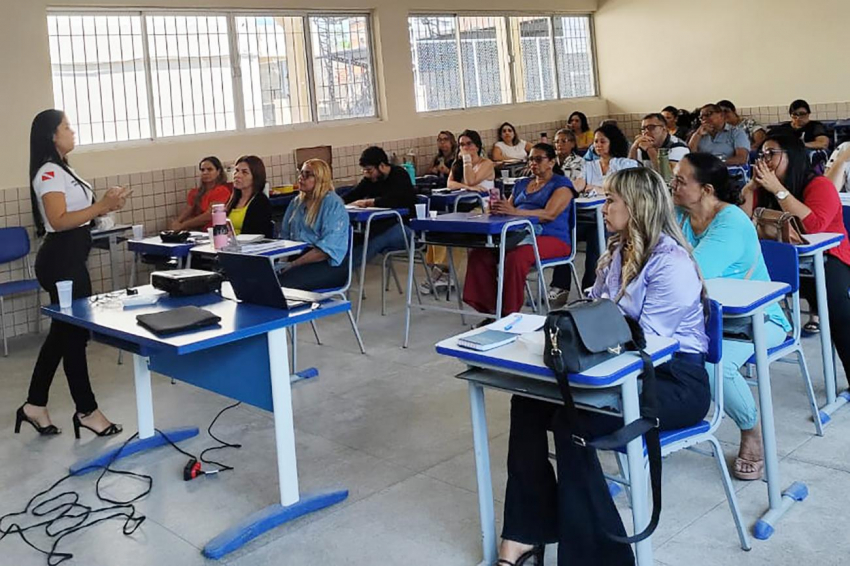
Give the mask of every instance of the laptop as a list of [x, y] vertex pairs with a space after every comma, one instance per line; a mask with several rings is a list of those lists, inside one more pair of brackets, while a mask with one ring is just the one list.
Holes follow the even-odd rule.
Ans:
[[236, 297], [242, 302], [288, 310], [319, 302], [326, 297], [318, 293], [281, 287], [271, 260], [264, 256], [222, 252], [218, 252], [218, 260], [223, 269]]

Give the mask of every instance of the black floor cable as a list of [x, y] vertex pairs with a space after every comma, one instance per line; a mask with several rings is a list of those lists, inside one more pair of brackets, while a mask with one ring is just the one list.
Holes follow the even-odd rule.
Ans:
[[[110, 505], [97, 508], [82, 504], [79, 492], [71, 490], [62, 492], [49, 498], [38, 501], [75, 474], [68, 474], [31, 498], [22, 510], [0, 516], [0, 542], [8, 535], [18, 535], [25, 544], [47, 557], [47, 566], [56, 566], [73, 558], [74, 554], [58, 551], [58, 545], [68, 536], [112, 519], [123, 518], [122, 532], [126, 536], [132, 535], [146, 519], [145, 515], [138, 514], [134, 504], [152, 492], [153, 478], [149, 475], [114, 468], [113, 464], [131, 441], [139, 437], [137, 432], [126, 440], [102, 469], [95, 483], [95, 494], [98, 500]], [[138, 494], [126, 500], [112, 499], [101, 494], [101, 482], [107, 473], [132, 478], [146, 483], [146, 487]], [[220, 439], [213, 434], [212, 427], [223, 413], [241, 404], [236, 403], [223, 408], [208, 426], [207, 433], [220, 445], [205, 449], [200, 456], [201, 461], [218, 466], [220, 471], [233, 470], [233, 467], [203, 458], [206, 453], [227, 448], [240, 448], [241, 444], [231, 444]], [[30, 540], [26, 534], [40, 528], [53, 541], [49, 550], [40, 547]], [[159, 430], [155, 429], [175, 450], [188, 457], [194, 459], [193, 455], [178, 446]], [[41, 521], [24, 527], [13, 519], [30, 515]]]

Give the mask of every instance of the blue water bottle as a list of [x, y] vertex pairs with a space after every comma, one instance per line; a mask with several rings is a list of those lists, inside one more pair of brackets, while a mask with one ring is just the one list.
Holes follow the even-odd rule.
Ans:
[[414, 165], [409, 161], [405, 161], [402, 165], [404, 169], [408, 172], [409, 176], [410, 176], [411, 182], [414, 186], [416, 183], [416, 173]]

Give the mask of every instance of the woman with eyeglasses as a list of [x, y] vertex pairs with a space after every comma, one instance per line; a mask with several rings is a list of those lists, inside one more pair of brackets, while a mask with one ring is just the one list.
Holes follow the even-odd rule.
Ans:
[[458, 149], [457, 142], [453, 133], [449, 131], [441, 131], [438, 135], [437, 140], [438, 152], [432, 163], [428, 171], [429, 174], [445, 178], [450, 174], [452, 166], [456, 158]]
[[505, 121], [498, 129], [499, 140], [495, 144], [492, 151], [492, 155], [493, 161], [498, 162], [525, 161], [533, 144], [519, 138], [513, 125]]
[[308, 290], [315, 290], [337, 288], [344, 286], [348, 276], [347, 256], [349, 249], [349, 220], [343, 200], [334, 191], [330, 167], [322, 159], [309, 159], [302, 165], [298, 179], [299, 194], [287, 207], [281, 226], [280, 238], [305, 242], [311, 246], [285, 266], [279, 278], [282, 287]]
[[447, 183], [448, 188], [468, 190], [487, 193], [494, 187], [495, 173], [494, 163], [482, 154], [483, 144], [479, 132], [472, 130], [464, 130], [458, 137], [458, 144], [459, 148], [458, 157], [453, 164]]
[[[707, 153], [689, 153], [676, 165], [670, 185], [679, 223], [686, 239], [693, 248], [693, 255], [704, 278], [750, 279], [757, 281], [771, 281], [762, 253], [756, 230], [747, 214], [739, 208], [740, 192], [731, 181], [727, 168], [719, 158]], [[740, 371], [754, 353], [753, 344], [749, 341], [723, 340], [724, 410], [734, 420], [741, 432], [739, 452], [731, 473], [740, 480], [756, 480], [761, 478], [764, 467], [764, 456], [756, 404], [751, 391]], [[766, 347], [771, 348], [781, 345], [792, 328], [779, 305], [775, 304], [767, 308]], [[714, 375], [713, 368], [707, 368], [711, 380]], [[728, 328], [729, 333], [734, 333], [736, 329]]]
[[805, 100], [799, 99], [792, 102], [789, 107], [790, 122], [786, 122], [774, 130], [780, 133], [789, 133], [798, 136], [803, 142], [806, 148], [813, 150], [828, 149], [830, 141], [825, 127], [821, 122], [810, 119], [811, 109], [808, 103]]
[[[532, 176], [517, 181], [510, 199], [494, 201], [491, 205], [491, 213], [515, 216], [536, 217], [540, 222], [537, 226], [536, 240], [540, 259], [569, 256], [572, 244], [569, 222], [569, 207], [576, 194], [569, 179], [553, 172], [556, 161], [556, 152], [550, 144], [538, 143], [532, 149], [529, 159], [529, 166]], [[493, 314], [497, 317], [520, 311], [524, 303], [524, 294], [526, 278], [535, 261], [531, 235], [527, 235], [516, 247], [506, 252], [505, 258], [502, 312], [496, 314], [497, 272], [498, 252], [491, 249], [474, 249], [470, 251], [462, 300], [480, 312]]]
[[[784, 211], [799, 217], [806, 233], [839, 233], [845, 236], [838, 246], [826, 251], [825, 267], [829, 322], [832, 329], [832, 341], [849, 377], [850, 375], [850, 293], [850, 243], [843, 220], [842, 204], [833, 184], [828, 178], [814, 173], [802, 140], [796, 136], [781, 132], [769, 134], [753, 168], [753, 179], [743, 188], [743, 209], [750, 217], [756, 207], [763, 207]], [[816, 297], [813, 279], [802, 279], [800, 295], [808, 300], [810, 311], [815, 312]], [[816, 318], [806, 324], [817, 323]]]

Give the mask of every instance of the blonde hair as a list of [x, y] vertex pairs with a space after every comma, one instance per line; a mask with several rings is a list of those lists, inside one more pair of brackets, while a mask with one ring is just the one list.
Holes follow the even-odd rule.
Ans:
[[314, 175], [315, 181], [315, 187], [308, 196], [303, 192], [298, 195], [299, 203], [304, 205], [307, 211], [306, 216], [307, 224], [312, 227], [319, 213], [321, 204], [328, 193], [334, 191], [332, 180], [332, 173], [328, 164], [322, 160], [314, 158], [305, 161], [303, 165], [309, 165]]
[[[648, 168], [634, 168], [619, 171], [608, 176], [604, 182], [603, 189], [606, 193], [616, 194], [622, 198], [629, 212], [630, 217], [627, 225], [625, 241], [621, 234], [615, 234], [609, 240], [607, 249], [597, 263], [597, 275], [601, 274], [612, 262], [614, 251], [622, 245], [621, 288], [614, 302], [622, 298], [629, 283], [640, 275], [663, 233], [674, 239], [692, 258], [692, 249], [676, 220], [672, 199], [666, 183], [658, 173]], [[693, 263], [702, 282], [697, 263]]]

